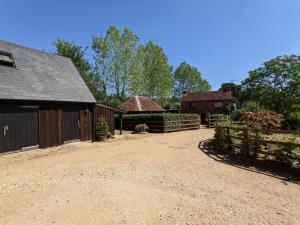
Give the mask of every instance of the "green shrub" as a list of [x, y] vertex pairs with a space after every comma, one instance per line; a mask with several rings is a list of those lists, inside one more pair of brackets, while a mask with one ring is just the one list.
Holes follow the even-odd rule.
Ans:
[[109, 135], [109, 129], [108, 124], [105, 118], [103, 117], [99, 117], [96, 123], [96, 136], [99, 138], [107, 138]]
[[124, 114], [123, 117], [123, 122], [127, 122], [133, 126], [128, 127], [128, 129], [133, 129], [135, 125], [139, 124], [140, 123], [146, 123], [149, 127], [150, 131], [153, 130], [151, 126], [155, 123], [157, 122], [156, 126], [163, 126], [161, 127], [157, 127], [153, 129], [157, 131], [163, 131], [180, 130], [182, 126], [183, 123], [184, 125], [184, 120], [190, 120], [194, 123], [200, 123], [200, 119], [199, 115], [195, 114], [191, 114], [169, 113], [156, 113], [154, 114]]
[[289, 112], [284, 114], [283, 128], [284, 127], [286, 129], [300, 130], [300, 111], [297, 111], [293, 112]]
[[157, 120], [158, 121], [172, 121], [179, 120], [177, 121], [184, 120], [190, 120], [199, 121], [199, 115], [195, 114], [190, 114], [172, 113], [162, 113], [158, 114], [124, 114], [123, 117], [124, 120], [139, 121], [153, 121]]
[[239, 109], [235, 109], [231, 114], [232, 119], [235, 121], [241, 120], [240, 119], [243, 114], [243, 113], [248, 112], [256, 112], [262, 109], [260, 105], [257, 103], [253, 101], [249, 101], [242, 105], [243, 106]]

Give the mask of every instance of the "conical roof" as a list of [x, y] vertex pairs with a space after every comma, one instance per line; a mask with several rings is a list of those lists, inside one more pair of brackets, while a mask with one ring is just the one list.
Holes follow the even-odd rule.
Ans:
[[159, 105], [147, 97], [143, 96], [133, 96], [127, 101], [121, 105], [121, 109], [126, 112], [165, 112], [165, 109], [164, 109]]

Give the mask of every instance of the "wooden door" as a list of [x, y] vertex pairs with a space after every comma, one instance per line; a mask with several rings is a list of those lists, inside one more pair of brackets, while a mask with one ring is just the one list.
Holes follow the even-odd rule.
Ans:
[[91, 110], [87, 109], [83, 109], [85, 110], [80, 110], [80, 140], [82, 141], [91, 140], [92, 138], [92, 115]]
[[22, 148], [27, 147], [34, 146], [38, 145], [38, 116], [37, 109], [25, 109], [18, 107], [8, 107], [0, 110], [0, 152], [5, 152], [22, 149]]
[[6, 152], [14, 150], [18, 150], [22, 148], [21, 137], [21, 124], [20, 111], [16, 108], [12, 109], [2, 109], [0, 112], [0, 140], [0, 152]]
[[37, 146], [39, 143], [38, 136], [39, 138], [38, 131], [38, 109], [34, 107], [24, 107], [26, 108], [21, 108], [21, 113], [22, 127], [21, 131], [22, 143], [22, 148], [27, 147]]
[[64, 140], [65, 142], [68, 141], [76, 140], [80, 139], [80, 120], [79, 109], [76, 107], [65, 107], [64, 110]]

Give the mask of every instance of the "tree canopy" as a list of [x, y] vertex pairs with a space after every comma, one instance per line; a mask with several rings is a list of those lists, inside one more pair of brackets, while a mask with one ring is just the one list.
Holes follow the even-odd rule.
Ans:
[[136, 58], [137, 51], [138, 47], [138, 43], [139, 39], [129, 28], [125, 28], [122, 34], [115, 26], [110, 26], [106, 33], [105, 37], [95, 36], [93, 39], [92, 47], [95, 53], [96, 69], [101, 78], [105, 81], [108, 88], [110, 88], [117, 98], [124, 100], [129, 89], [130, 82], [130, 78]]
[[[178, 106], [179, 101], [178, 97], [171, 95], [175, 93], [179, 96], [183, 90], [194, 91], [198, 91], [209, 90], [211, 87], [207, 81], [203, 79], [200, 72], [195, 68], [186, 63], [182, 63], [172, 75], [172, 67], [169, 65], [168, 58], [162, 47], [150, 41], [145, 45], [141, 44], [137, 35], [127, 27], [122, 31], [111, 25], [104, 36], [97, 35], [93, 37], [91, 46], [94, 53], [94, 62], [90, 63], [86, 58], [86, 52], [87, 48], [59, 39], [54, 42], [57, 54], [70, 58], [92, 93], [98, 101], [113, 106], [117, 107], [131, 95], [144, 95], [164, 106], [168, 104]], [[175, 88], [173, 91], [173, 84]]]
[[292, 56], [281, 56], [266, 62], [260, 67], [254, 70], [249, 72], [249, 77], [244, 80], [241, 85], [242, 90], [243, 94], [242, 99], [244, 101], [250, 100], [254, 100], [262, 106], [276, 111], [277, 112], [282, 113], [289, 110], [292, 105], [300, 102], [300, 56], [290, 55]]
[[54, 44], [56, 48], [56, 54], [66, 57], [71, 59], [74, 65], [78, 71], [93, 95], [97, 100], [100, 98], [102, 86], [103, 84], [100, 79], [93, 71], [93, 67], [85, 57], [86, 52], [87, 48], [84, 48], [80, 46], [61, 39], [57, 39], [54, 43]]
[[174, 73], [174, 95], [179, 98], [182, 94], [183, 91], [206, 91], [211, 89], [211, 87], [207, 80], [203, 79], [200, 72], [199, 72], [197, 68], [192, 66], [185, 62], [182, 62], [177, 68]]

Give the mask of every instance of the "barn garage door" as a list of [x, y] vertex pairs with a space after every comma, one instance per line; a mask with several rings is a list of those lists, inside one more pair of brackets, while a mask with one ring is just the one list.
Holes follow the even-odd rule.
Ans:
[[14, 150], [18, 150], [24, 148], [38, 145], [38, 116], [37, 109], [33, 108], [7, 107], [0, 110], [0, 152], [6, 152]]
[[76, 107], [65, 107], [64, 110], [64, 141], [67, 142], [65, 141], [79, 140], [80, 138], [80, 118], [79, 109]]

